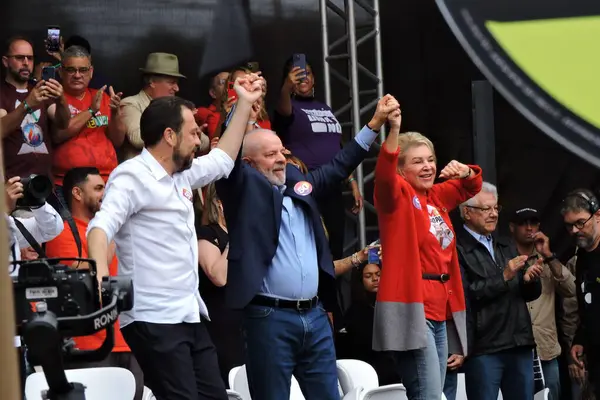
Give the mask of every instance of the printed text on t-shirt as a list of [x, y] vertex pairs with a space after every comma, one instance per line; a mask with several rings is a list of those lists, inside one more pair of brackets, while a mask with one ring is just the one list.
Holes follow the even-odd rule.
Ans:
[[312, 129], [314, 133], [334, 133], [341, 134], [342, 130], [341, 126], [334, 115], [331, 110], [327, 110], [323, 109], [319, 110], [313, 109], [302, 109], [303, 112], [305, 112], [311, 124]]

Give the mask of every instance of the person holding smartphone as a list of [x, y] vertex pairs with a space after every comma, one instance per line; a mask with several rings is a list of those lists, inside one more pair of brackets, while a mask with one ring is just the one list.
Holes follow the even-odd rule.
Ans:
[[63, 86], [56, 79], [42, 80], [32, 84], [34, 64], [33, 46], [25, 37], [14, 37], [8, 40], [8, 45], [2, 57], [2, 62], [6, 72], [6, 78], [0, 85], [0, 130], [2, 134], [2, 144], [4, 155], [4, 166], [6, 176], [26, 176], [33, 174], [50, 175], [52, 160], [51, 156], [52, 148], [50, 137], [50, 121], [58, 129], [63, 129], [68, 126], [70, 119], [70, 112], [63, 93]]
[[[310, 171], [331, 161], [339, 151], [341, 147], [342, 127], [329, 106], [315, 97], [315, 80], [312, 67], [304, 54], [295, 54], [285, 62], [283, 70], [283, 80], [280, 91], [280, 95], [273, 121], [273, 127], [281, 139], [285, 147], [296, 157], [303, 161]], [[342, 194], [344, 189], [341, 181], [339, 188], [325, 199], [319, 200], [319, 207], [329, 234], [329, 243], [334, 259], [342, 259], [344, 235], [345, 217]], [[358, 213], [362, 207], [363, 200], [354, 177], [349, 176], [346, 183], [352, 190], [354, 200], [353, 213]]]

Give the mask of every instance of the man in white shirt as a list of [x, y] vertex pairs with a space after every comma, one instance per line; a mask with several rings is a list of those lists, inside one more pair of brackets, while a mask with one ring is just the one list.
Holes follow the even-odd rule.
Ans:
[[143, 370], [145, 382], [158, 399], [180, 400], [226, 399], [227, 395], [219, 371], [216, 352], [200, 316], [208, 317], [207, 309], [199, 294], [198, 255], [197, 239], [194, 226], [193, 191], [214, 181], [229, 176], [240, 148], [252, 105], [261, 95], [264, 82], [258, 75], [251, 74], [236, 80], [235, 89], [239, 98], [235, 112], [217, 147], [205, 156], [194, 158], [195, 151], [200, 144], [200, 130], [194, 119], [192, 104], [177, 97], [166, 97], [154, 99], [142, 114], [140, 128], [145, 147], [141, 154], [123, 163], [114, 170], [108, 181], [101, 209], [88, 226], [88, 253], [97, 263], [99, 277], [108, 276], [107, 259], [107, 244], [114, 239], [119, 266], [119, 275], [131, 277], [134, 285], [134, 306], [131, 311], [122, 313], [120, 319], [123, 335]]

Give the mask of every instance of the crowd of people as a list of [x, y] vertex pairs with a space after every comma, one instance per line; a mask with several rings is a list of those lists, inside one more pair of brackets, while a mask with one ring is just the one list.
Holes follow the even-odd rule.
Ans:
[[[136, 379], [136, 400], [147, 385], [158, 399], [225, 399], [229, 370], [244, 363], [253, 399], [278, 400], [289, 398], [292, 374], [307, 399], [339, 399], [336, 358], [355, 358], [370, 363], [377, 372], [381, 384], [403, 382], [410, 400], [456, 399], [459, 372], [464, 374], [468, 399], [496, 400], [500, 389], [505, 399], [529, 400], [545, 386], [552, 400], [565, 398], [564, 382], [570, 382], [573, 400], [597, 395], [600, 387], [600, 347], [594, 315], [600, 275], [596, 258], [600, 241], [600, 206], [594, 192], [581, 188], [566, 195], [560, 213], [580, 252], [564, 265], [557, 257], [540, 226], [540, 213], [529, 204], [510, 215], [510, 239], [496, 235], [500, 207], [496, 186], [482, 180], [482, 168], [453, 160], [438, 171], [434, 144], [418, 132], [401, 132], [402, 113], [399, 102], [390, 94], [379, 99], [371, 120], [342, 147], [342, 128], [331, 109], [315, 97], [315, 75], [309, 62], [303, 69], [291, 58], [284, 64], [278, 102], [271, 109], [265, 102], [267, 82], [254, 62], [215, 74], [207, 91], [214, 101], [204, 108], [176, 96], [185, 79], [175, 54], [151, 53], [141, 71], [141, 91], [126, 97], [94, 70], [89, 42], [77, 35], [67, 40], [53, 56], [59, 65], [35, 64], [32, 42], [17, 36], [8, 40], [2, 58], [5, 75], [0, 92], [0, 118], [12, 260], [79, 256], [95, 260], [99, 277], [117, 275], [132, 278], [135, 296], [133, 309], [120, 314], [112, 354], [100, 363], [68, 363], [67, 368], [114, 366], [130, 369]], [[355, 214], [364, 204], [353, 174], [386, 123], [390, 131], [381, 148], [375, 170], [374, 202], [378, 215], [381, 242], [344, 258], [344, 189], [351, 189]], [[31, 209], [17, 205], [25, 190], [22, 180], [33, 175], [48, 176], [54, 189], [46, 204]], [[347, 311], [340, 308], [336, 277], [352, 273], [352, 302]], [[75, 338], [75, 347], [84, 350], [97, 349], [104, 340], [104, 333]], [[25, 356], [27, 343], [15, 340], [21, 354], [23, 379], [31, 371]], [[457, 208], [464, 224], [453, 228], [449, 214]], [[42, 80], [42, 70], [51, 67], [57, 74]], [[533, 375], [537, 365], [543, 372], [540, 387]], [[43, 246], [33, 245], [24, 230]], [[88, 267], [74, 261], [72, 268]]]

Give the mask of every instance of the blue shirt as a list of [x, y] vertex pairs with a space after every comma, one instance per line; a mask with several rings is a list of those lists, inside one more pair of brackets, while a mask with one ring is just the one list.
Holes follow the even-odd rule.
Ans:
[[482, 244], [483, 244], [490, 254], [493, 260], [495, 261], [495, 257], [493, 243], [493, 239], [491, 235], [485, 236], [475, 232], [465, 225], [464, 224], [464, 229], [473, 236], [476, 240]]
[[[318, 291], [318, 284], [319, 268], [316, 241], [312, 222], [300, 204], [294, 203], [293, 199], [284, 195], [278, 244], [277, 249], [261, 288], [260, 293], [266, 296], [292, 300], [305, 299], [310, 299], [316, 296]], [[368, 150], [378, 134], [365, 126], [353, 139], [364, 149]], [[285, 186], [273, 189], [285, 192]]]

